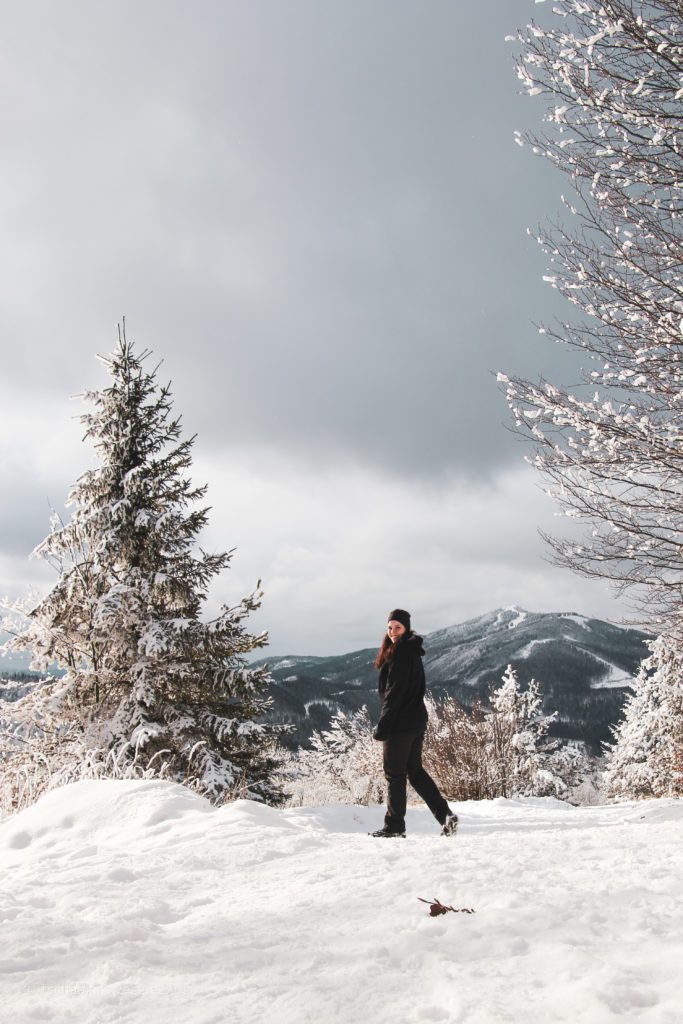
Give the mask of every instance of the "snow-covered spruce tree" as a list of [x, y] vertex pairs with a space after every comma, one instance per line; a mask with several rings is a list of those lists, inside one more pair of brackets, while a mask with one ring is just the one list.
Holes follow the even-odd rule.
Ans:
[[573, 322], [543, 329], [548, 336], [585, 352], [583, 382], [572, 389], [502, 375], [518, 429], [535, 443], [533, 461], [566, 514], [591, 524], [582, 543], [563, 538], [547, 538], [559, 563], [583, 574], [612, 580], [620, 589], [631, 588], [644, 624], [683, 643], [683, 233], [683, 8], [680, 0], [554, 0], [552, 28], [531, 25], [517, 37], [524, 46], [518, 72], [529, 94], [549, 97], [546, 134], [525, 137], [538, 152], [567, 174], [571, 187], [565, 223], [543, 233], [540, 239], [553, 264], [550, 282], [580, 313]]
[[234, 607], [223, 606], [211, 622], [199, 618], [211, 581], [228, 566], [233, 552], [211, 554], [196, 547], [197, 536], [207, 521], [208, 509], [197, 507], [207, 488], [193, 486], [188, 476], [194, 437], [182, 440], [180, 420], [172, 417], [171, 393], [143, 365], [150, 352], [136, 354], [124, 335], [112, 356], [102, 359], [112, 379], [109, 388], [85, 394], [93, 409], [82, 418], [101, 465], [81, 475], [67, 499], [73, 514], [66, 525], [54, 516], [50, 534], [35, 551], [52, 565], [60, 577], [51, 592], [35, 606], [9, 646], [33, 651], [35, 668], [55, 662], [67, 672], [61, 680], [40, 687], [15, 709], [24, 716], [26, 751], [46, 765], [45, 786], [90, 774], [159, 774], [193, 787], [217, 803], [237, 792], [266, 800], [277, 796], [271, 783], [276, 729], [259, 721], [269, 705], [267, 670], [248, 668], [244, 655], [267, 644], [266, 634], [251, 635], [244, 626], [247, 616], [259, 606], [261, 593], [258, 589]]
[[653, 641], [651, 656], [642, 663], [632, 694], [626, 700], [623, 719], [613, 730], [615, 743], [608, 749], [604, 776], [608, 794], [616, 798], [683, 797], [683, 657], [677, 645], [663, 638]]
[[526, 690], [522, 691], [514, 668], [508, 664], [499, 687], [492, 691], [490, 701], [491, 707], [486, 719], [486, 738], [484, 756], [486, 761], [488, 776], [489, 796], [536, 795], [559, 795], [565, 788], [564, 783], [548, 769], [548, 758], [558, 745], [548, 740], [548, 732], [555, 715], [547, 716], [542, 713], [542, 699], [538, 682], [532, 680]]

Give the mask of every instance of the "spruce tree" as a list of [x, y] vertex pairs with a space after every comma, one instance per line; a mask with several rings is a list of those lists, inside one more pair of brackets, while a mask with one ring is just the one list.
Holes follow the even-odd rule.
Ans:
[[490, 694], [491, 709], [486, 717], [487, 735], [485, 753], [491, 778], [490, 783], [494, 795], [545, 795], [557, 791], [559, 781], [543, 766], [549, 755], [558, 745], [547, 738], [550, 726], [558, 713], [547, 716], [542, 713], [542, 698], [538, 682], [532, 678], [525, 692], [521, 690], [517, 674], [512, 666], [508, 665], [501, 681], [501, 685]]
[[683, 797], [683, 656], [675, 643], [663, 637], [651, 643], [651, 656], [643, 662], [634, 684], [633, 691], [626, 700], [623, 720], [613, 729], [614, 743], [608, 747], [605, 776], [608, 792], [614, 798]]
[[277, 729], [260, 721], [269, 706], [267, 669], [249, 669], [245, 655], [267, 644], [266, 634], [250, 635], [244, 621], [260, 605], [260, 587], [234, 607], [223, 606], [211, 622], [200, 617], [210, 583], [231, 563], [232, 551], [210, 554], [197, 546], [198, 535], [207, 522], [208, 508], [199, 506], [207, 487], [194, 487], [188, 475], [195, 436], [182, 440], [180, 419], [173, 416], [170, 387], [157, 384], [157, 369], [146, 371], [147, 350], [138, 355], [123, 334], [113, 355], [100, 358], [112, 378], [109, 387], [84, 395], [92, 410], [81, 417], [100, 463], [77, 479], [66, 504], [73, 511], [67, 524], [54, 515], [50, 534], [35, 551], [56, 568], [60, 576], [53, 590], [30, 612], [26, 626], [10, 644], [15, 649], [33, 649], [36, 668], [55, 662], [66, 671], [64, 678], [40, 690], [41, 736], [51, 735], [50, 751], [64, 778], [78, 777], [84, 766], [113, 765], [115, 775], [136, 775], [136, 768], [189, 784], [218, 804], [234, 793], [265, 799], [276, 795], [270, 782]]

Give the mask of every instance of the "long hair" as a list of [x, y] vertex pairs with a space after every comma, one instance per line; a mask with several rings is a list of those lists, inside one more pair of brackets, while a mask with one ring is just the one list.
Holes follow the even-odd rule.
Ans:
[[379, 670], [385, 662], [391, 660], [394, 645], [386, 632], [374, 662], [374, 666]]
[[396, 644], [414, 635], [413, 630], [406, 630], [399, 638], [395, 645], [386, 632], [373, 665], [379, 670], [384, 663], [392, 659]]

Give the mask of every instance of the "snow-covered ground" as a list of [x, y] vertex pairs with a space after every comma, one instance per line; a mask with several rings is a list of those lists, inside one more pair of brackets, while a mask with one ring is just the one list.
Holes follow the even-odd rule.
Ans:
[[[407, 840], [374, 840], [365, 833], [382, 822], [381, 808], [335, 807], [276, 810], [243, 800], [219, 809], [175, 784], [158, 781], [83, 781], [48, 794], [35, 805], [0, 823], [1, 904], [0, 1002], [3, 1019], [17, 1024], [40, 1021], [92, 1024], [411, 1024], [415, 1022], [581, 1022], [640, 1021], [680, 1024], [683, 1004], [683, 912], [682, 877], [683, 800], [576, 809], [548, 798], [460, 804], [461, 828], [455, 839], [442, 838], [426, 809], [410, 808]], [[432, 918], [419, 896], [476, 911]]]

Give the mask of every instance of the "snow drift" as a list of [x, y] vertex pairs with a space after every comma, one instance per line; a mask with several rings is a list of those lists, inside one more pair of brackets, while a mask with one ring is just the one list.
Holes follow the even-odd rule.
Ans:
[[[679, 973], [683, 955], [680, 849], [683, 805], [675, 800], [576, 808], [552, 799], [522, 799], [460, 804], [461, 829], [456, 839], [443, 839], [426, 809], [409, 808], [407, 840], [373, 840], [365, 834], [382, 821], [379, 808], [339, 807], [276, 809], [244, 800], [218, 808], [170, 781], [81, 781], [46, 794], [38, 803], [0, 823], [3, 1006], [9, 1020], [97, 1024], [226, 1024], [332, 1022], [339, 1024], [439, 1021], [607, 1022], [624, 1018], [672, 1024], [678, 1017], [683, 991]], [[418, 896], [476, 910], [432, 919]]]

